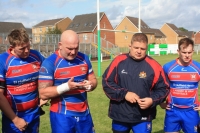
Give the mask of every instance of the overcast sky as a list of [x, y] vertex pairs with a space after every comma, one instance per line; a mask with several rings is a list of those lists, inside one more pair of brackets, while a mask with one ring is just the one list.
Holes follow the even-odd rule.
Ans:
[[[0, 0], [0, 22], [21, 22], [25, 27], [30, 28], [35, 25], [45, 20], [68, 17], [72, 19], [77, 15], [92, 13], [97, 13], [97, 0]], [[200, 0], [141, 0], [141, 5], [140, 9], [141, 18], [149, 27], [154, 28], [160, 29], [164, 23], [170, 23], [174, 24], [178, 27], [183, 27], [190, 31], [200, 31]], [[105, 12], [114, 28], [125, 16], [138, 17], [139, 8], [138, 10], [139, 4], [139, 0], [100, 0], [100, 11]]]

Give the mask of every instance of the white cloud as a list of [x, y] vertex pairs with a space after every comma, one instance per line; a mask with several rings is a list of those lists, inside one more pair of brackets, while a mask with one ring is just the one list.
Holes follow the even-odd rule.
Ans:
[[[148, 25], [153, 28], [157, 28], [160, 29], [163, 24], [166, 23], [170, 23], [174, 24], [178, 27], [183, 27], [189, 30], [200, 30], [200, 12], [199, 8], [200, 6], [200, 2], [196, 0], [191, 1], [185, 0], [175, 0], [177, 1], [171, 0], [152, 0], [145, 3], [141, 3], [140, 11], [141, 19]], [[115, 25], [121, 21], [121, 18], [123, 18], [126, 16], [139, 17], [138, 9], [138, 3], [136, 2], [131, 2], [137, 5], [133, 7], [131, 3], [127, 4], [120, 3], [122, 8], [123, 7], [124, 7], [121, 13], [116, 13], [118, 14], [114, 16], [114, 14], [110, 11], [106, 12], [111, 20], [114, 26]], [[119, 2], [115, 2], [117, 3], [113, 3], [113, 5], [119, 5]]]
[[[73, 18], [76, 15], [84, 14], [89, 13], [96, 13], [96, 0], [46, 0], [40, 1], [42, 0], [0, 0], [0, 21], [6, 21], [21, 22], [27, 27], [31, 27], [40, 22], [44, 20], [56, 18], [67, 17]], [[178, 27], [183, 27], [189, 30], [193, 30], [195, 31], [200, 30], [200, 9], [199, 11], [200, 4], [199, 0], [141, 0], [141, 19], [148, 25], [153, 28], [160, 28], [165, 23], [170, 23], [174, 24]], [[126, 16], [138, 17], [138, 4], [139, 6], [138, 0], [100, 0], [100, 11], [105, 12], [109, 19], [111, 23], [114, 27]]]

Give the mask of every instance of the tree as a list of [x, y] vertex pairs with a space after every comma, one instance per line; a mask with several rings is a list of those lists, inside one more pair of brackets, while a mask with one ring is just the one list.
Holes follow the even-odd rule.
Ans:
[[179, 27], [179, 30], [184, 31], [189, 31], [183, 27]]
[[50, 27], [46, 33], [47, 34], [61, 34], [62, 33], [61, 30], [56, 27], [57, 28], [51, 29]]

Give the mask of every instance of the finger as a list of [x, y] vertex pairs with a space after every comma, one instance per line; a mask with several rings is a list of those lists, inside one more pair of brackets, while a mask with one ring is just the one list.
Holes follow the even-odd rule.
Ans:
[[29, 123], [27, 121], [26, 123], [26, 127], [27, 127]]
[[69, 79], [68, 82], [73, 82], [74, 81], [74, 77], [73, 77]]

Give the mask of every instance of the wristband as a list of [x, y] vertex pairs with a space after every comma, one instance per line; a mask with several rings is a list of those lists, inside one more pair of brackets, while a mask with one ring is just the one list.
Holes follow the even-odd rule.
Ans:
[[64, 83], [58, 86], [57, 86], [56, 90], [57, 89], [58, 94], [62, 94], [70, 90], [68, 83], [69, 82], [65, 83]]

